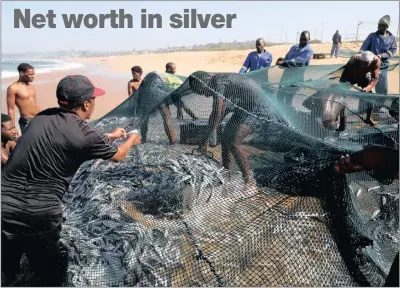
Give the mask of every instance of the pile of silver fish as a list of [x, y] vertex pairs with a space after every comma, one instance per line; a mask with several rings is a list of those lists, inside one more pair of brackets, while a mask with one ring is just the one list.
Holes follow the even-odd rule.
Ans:
[[[62, 242], [69, 250], [68, 286], [75, 286], [169, 286], [168, 277], [157, 272], [156, 266], [177, 262], [174, 250], [180, 251], [171, 234], [175, 226], [169, 222], [168, 228], [147, 229], [144, 224], [136, 221], [128, 216], [124, 211], [124, 203], [136, 208], [143, 217], [160, 217], [172, 216], [182, 213], [183, 193], [185, 185], [190, 185], [194, 200], [207, 188], [221, 184], [224, 180], [221, 169], [210, 158], [190, 155], [169, 159], [172, 154], [162, 153], [164, 158], [154, 162], [155, 145], [147, 144], [140, 147], [145, 149], [139, 153], [144, 156], [139, 158], [133, 150], [125, 162], [117, 164], [101, 160], [90, 161], [81, 166], [64, 198], [65, 207], [64, 212], [65, 222], [63, 223]], [[147, 166], [143, 163], [152, 159], [152, 166]], [[181, 231], [184, 227], [178, 226], [174, 230]], [[147, 149], [153, 153], [146, 153]]]

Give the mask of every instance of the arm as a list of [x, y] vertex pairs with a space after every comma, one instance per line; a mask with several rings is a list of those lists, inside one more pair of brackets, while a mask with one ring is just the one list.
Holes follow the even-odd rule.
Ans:
[[7, 145], [9, 149], [9, 153], [9, 154], [3, 153], [5, 152], [3, 150], [2, 148], [1, 158], [2, 166], [4, 166], [8, 160], [9, 159], [9, 155], [13, 152], [17, 143], [13, 141], [9, 141], [7, 144]]
[[191, 117], [194, 119], [198, 119], [197, 118], [191, 109], [188, 107], [186, 105], [180, 98], [179, 101], [179, 105], [178, 103], [179, 107], [180, 107]]
[[209, 119], [208, 127], [204, 136], [200, 142], [198, 147], [202, 147], [206, 146], [208, 140], [215, 128], [220, 123], [222, 114], [224, 101], [223, 98], [222, 98], [218, 96], [214, 96], [213, 103], [213, 109]]
[[164, 129], [167, 135], [171, 145], [175, 143], [176, 139], [175, 134], [175, 132], [172, 126], [170, 112], [169, 114], [168, 106], [162, 106], [160, 110], [160, 113], [162, 117], [164, 126]]
[[[88, 160], [97, 159], [110, 160], [114, 162], [118, 162], [125, 159], [130, 149], [135, 145], [140, 144], [140, 138], [138, 134], [132, 134], [128, 135], [127, 140], [123, 143], [117, 146], [111, 142], [109, 138], [103, 134], [92, 128], [88, 125], [85, 125], [82, 132], [84, 136], [85, 141], [82, 148], [84, 149], [83, 154], [86, 158], [86, 162]], [[117, 128], [121, 133], [123, 129]]]
[[117, 151], [110, 159], [113, 162], [120, 162], [124, 160], [133, 146], [140, 144], [140, 136], [137, 134], [129, 134], [126, 141], [118, 146]]
[[368, 85], [368, 86], [363, 89], [365, 92], [369, 92], [370, 91], [375, 87], [378, 82], [380, 73], [381, 62], [379, 58], [378, 59], [373, 62], [375, 62], [373, 66], [373, 71], [371, 71], [371, 79]]
[[6, 155], [2, 150], [1, 155], [1, 161], [3, 167], [7, 162], [8, 160], [8, 155]]
[[239, 72], [239, 74], [245, 74], [249, 68], [250, 66], [250, 62], [251, 56], [250, 58], [251, 53], [250, 53], [245, 60], [241, 69]]
[[397, 51], [397, 43], [395, 37], [391, 37], [393, 38], [392, 41], [391, 45], [388, 50], [388, 52], [380, 54], [379, 57], [383, 60], [387, 60], [394, 55]]
[[312, 56], [313, 52], [311, 49], [307, 48], [299, 53], [298, 54], [296, 57], [289, 60], [284, 60], [282, 61], [282, 65], [286, 67], [301, 67], [306, 65], [310, 60]]
[[399, 164], [399, 150], [390, 147], [378, 145], [370, 145], [362, 150], [342, 158], [334, 163], [334, 169], [336, 173], [343, 174], [352, 173], [361, 171], [372, 170], [383, 170], [388, 171], [392, 174], [397, 174], [398, 178]]
[[104, 134], [109, 140], [113, 140], [118, 139], [126, 135], [126, 133], [125, 129], [121, 128], [117, 128], [112, 131], [114, 132], [108, 133], [104, 133]]
[[11, 119], [11, 125], [15, 126], [15, 104], [16, 92], [14, 88], [14, 86], [13, 84], [9, 86], [7, 90], [7, 100], [8, 114]]
[[133, 92], [133, 88], [130, 81], [129, 83], [128, 81], [128, 96], [132, 96], [132, 95], [134, 91]]
[[278, 58], [277, 63], [276, 61], [276, 65], [278, 65], [285, 66], [284, 62], [288, 59], [289, 55], [291, 55], [292, 51], [295, 49], [295, 46], [292, 46], [289, 51], [285, 56], [284, 58]]
[[342, 44], [342, 39], [341, 35], [339, 35], [338, 40], [339, 43]]

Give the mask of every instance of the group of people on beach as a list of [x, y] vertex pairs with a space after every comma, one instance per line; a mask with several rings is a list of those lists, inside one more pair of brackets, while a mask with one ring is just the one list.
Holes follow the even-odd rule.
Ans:
[[[141, 120], [141, 135], [118, 128], [109, 133], [101, 133], [86, 123], [94, 111], [96, 98], [104, 95], [105, 91], [94, 86], [87, 77], [80, 75], [68, 75], [58, 83], [56, 94], [59, 107], [41, 110], [36, 99], [36, 92], [32, 83], [35, 76], [34, 67], [26, 63], [18, 65], [19, 80], [8, 87], [7, 94], [8, 115], [2, 113], [2, 180], [1, 184], [2, 226], [2, 286], [11, 284], [19, 272], [21, 256], [25, 253], [33, 270], [40, 281], [39, 286], [59, 286], [64, 282], [68, 253], [59, 240], [62, 223], [62, 198], [77, 171], [83, 162], [94, 159], [101, 159], [119, 162], [124, 160], [132, 147], [146, 141], [148, 117]], [[253, 119], [250, 114], [262, 119], [270, 117], [275, 108], [264, 101], [260, 85], [242, 74], [272, 66], [272, 56], [265, 48], [265, 41], [260, 37], [256, 42], [256, 50], [248, 55], [239, 73], [220, 73], [214, 74], [198, 71], [190, 75], [188, 81], [191, 90], [196, 94], [214, 98], [208, 129], [198, 144], [201, 152], [206, 152], [208, 138], [229, 112], [234, 113], [224, 128], [226, 132], [222, 138], [222, 160], [224, 167], [230, 169], [234, 157], [242, 173], [246, 184], [251, 182], [250, 167], [240, 143], [252, 132]], [[370, 92], [375, 88], [377, 93], [388, 94], [387, 73], [389, 60], [397, 51], [396, 39], [388, 30], [391, 17], [385, 16], [379, 20], [378, 30], [367, 37], [358, 53], [346, 64], [340, 81], [360, 86], [363, 92]], [[388, 150], [384, 146], [376, 149], [362, 151], [355, 157], [347, 155], [334, 164], [336, 173], [348, 173], [371, 169], [380, 169], [383, 163], [397, 161], [397, 165], [390, 165], [398, 168], [398, 150]], [[183, 83], [176, 75], [176, 64], [168, 62], [164, 73], [150, 73], [142, 80], [142, 68], [138, 66], [131, 67], [132, 79], [128, 84], [128, 96], [132, 96], [153, 81], [146, 81], [147, 77], [155, 77], [173, 91]], [[276, 64], [292, 75], [293, 67], [309, 66], [313, 52], [310, 43], [310, 32], [302, 31], [298, 44], [292, 46], [285, 57], [277, 59]], [[154, 108], [162, 113], [167, 134], [171, 144], [176, 143], [171, 123], [171, 114], [168, 103], [159, 102]], [[178, 108], [177, 118], [183, 118], [182, 108], [195, 120], [195, 114], [186, 107], [179, 95], [174, 95], [171, 100]], [[16, 106], [20, 115], [18, 122], [21, 130], [21, 137], [15, 126], [16, 116]], [[365, 122], [373, 126], [377, 124], [371, 120], [371, 105]], [[291, 104], [291, 98], [281, 98], [282, 104]], [[117, 147], [112, 140], [126, 138]], [[299, 81], [304, 81], [304, 75], [300, 75]], [[398, 116], [398, 108], [393, 110]]]

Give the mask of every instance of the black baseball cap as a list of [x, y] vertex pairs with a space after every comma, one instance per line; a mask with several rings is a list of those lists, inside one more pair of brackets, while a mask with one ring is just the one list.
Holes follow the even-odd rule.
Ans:
[[56, 93], [59, 104], [70, 105], [78, 105], [82, 104], [91, 98], [101, 96], [105, 94], [105, 91], [101, 89], [95, 87], [88, 78], [82, 75], [68, 75], [59, 82], [57, 88]]

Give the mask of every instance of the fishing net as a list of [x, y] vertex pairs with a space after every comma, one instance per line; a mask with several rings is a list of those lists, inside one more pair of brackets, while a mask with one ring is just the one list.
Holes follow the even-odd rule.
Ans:
[[[362, 172], [341, 176], [333, 172], [332, 165], [341, 155], [359, 150], [369, 144], [381, 144], [398, 149], [398, 95], [383, 95], [364, 93], [349, 84], [339, 82], [343, 66], [322, 65], [297, 68], [272, 67], [241, 75], [233, 73], [194, 73], [191, 78], [181, 77], [182, 83], [178, 88], [169, 86], [161, 73], [148, 73], [138, 92], [105, 116], [90, 124], [104, 132], [120, 127], [145, 131], [146, 140], [131, 151], [124, 162], [118, 164], [96, 159], [82, 165], [64, 198], [65, 205], [62, 241], [69, 251], [68, 286], [382, 286], [399, 249], [398, 180], [388, 180], [375, 172]], [[214, 101], [212, 93], [223, 102], [223, 120], [213, 129], [207, 129]], [[373, 118], [381, 125], [372, 127], [364, 123], [366, 106], [361, 103], [374, 104]], [[244, 158], [249, 160], [249, 183], [244, 183], [241, 162]], [[168, 135], [164, 122], [166, 110], [170, 115], [174, 136]], [[343, 115], [347, 115], [345, 131], [336, 131], [343, 121]], [[208, 144], [207, 152], [196, 149], [201, 141]], [[398, 65], [395, 58], [388, 69], [390, 74]], [[230, 158], [232, 167], [228, 169], [223, 167]], [[175, 138], [172, 145], [168, 136]]]

